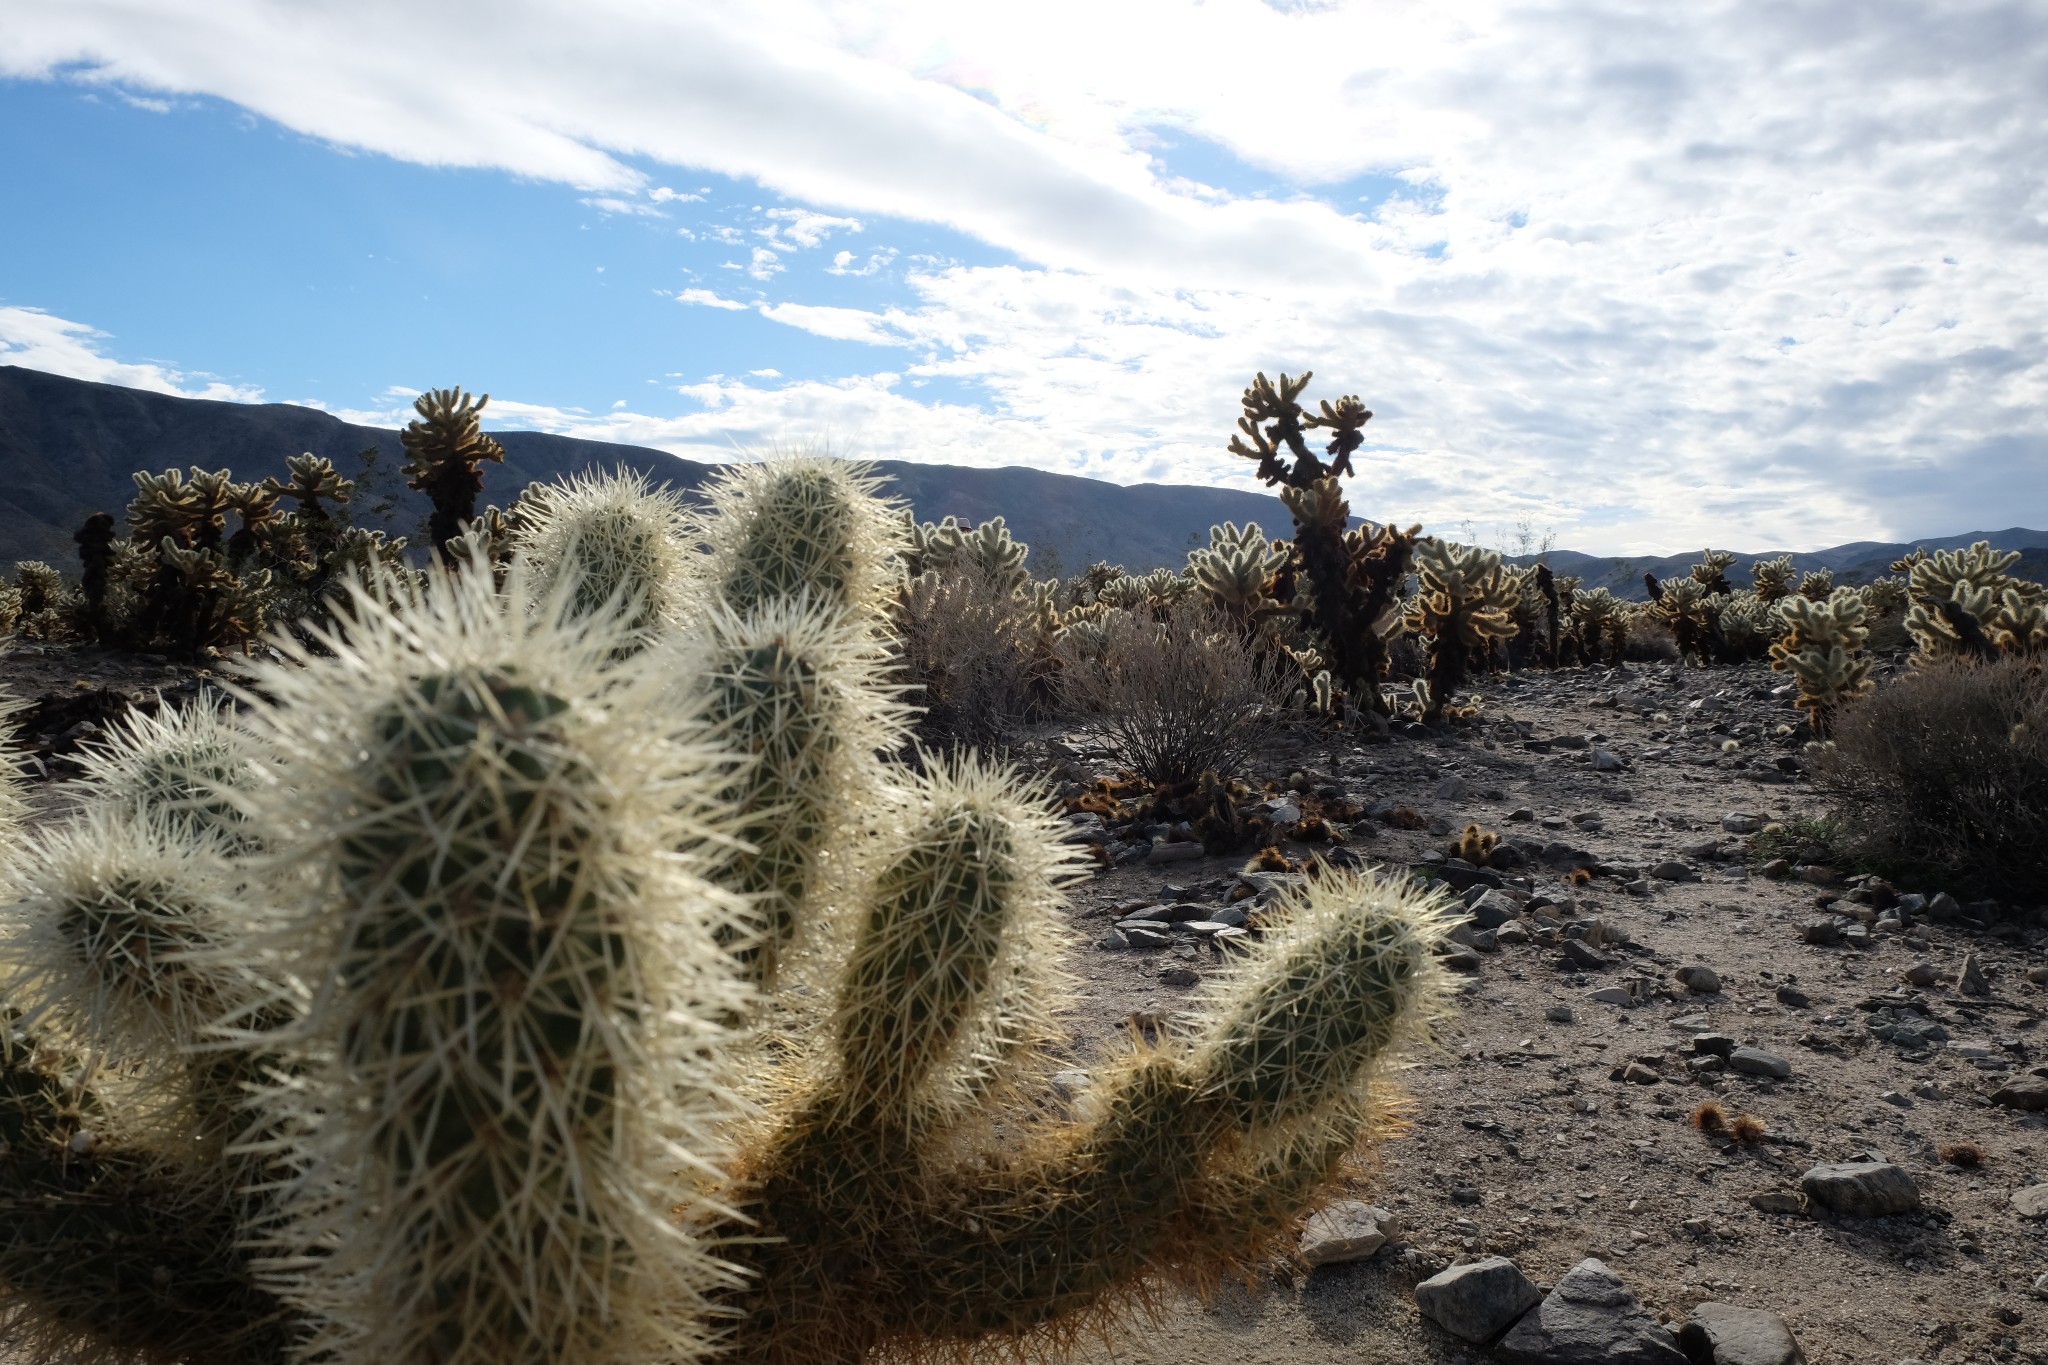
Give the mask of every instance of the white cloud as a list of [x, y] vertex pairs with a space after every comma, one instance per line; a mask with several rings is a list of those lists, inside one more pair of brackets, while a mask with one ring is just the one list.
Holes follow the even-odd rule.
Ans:
[[767, 226], [757, 229], [757, 234], [768, 238], [783, 247], [813, 248], [819, 245], [834, 231], [862, 231], [862, 224], [856, 219], [791, 208], [770, 208], [764, 214], [770, 220]]
[[[140, 96], [215, 94], [316, 137], [427, 163], [493, 166], [641, 206], [669, 202], [640, 165], [693, 167], [752, 179], [805, 207], [771, 210], [750, 259], [730, 263], [789, 295], [755, 306], [688, 289], [683, 302], [762, 314], [821, 336], [906, 347], [883, 373], [760, 388], [718, 379], [692, 418], [550, 418], [698, 443], [734, 431], [843, 422], [910, 455], [1042, 464], [1120, 478], [1243, 479], [1220, 448], [1251, 370], [1317, 368], [1317, 393], [1356, 389], [1378, 410], [1359, 510], [1447, 522], [1532, 519], [1582, 548], [1805, 545], [2048, 520], [2048, 198], [2035, 169], [2048, 161], [2048, 9], [1980, 0], [1929, 7], [1765, 0], [1495, 0], [1272, 5], [1246, 0], [964, 6], [947, 0], [709, 0], [690, 6], [523, 0], [516, 21], [476, 25], [467, 8], [355, 0], [25, 0], [0, 33], [0, 71], [40, 76], [74, 68]], [[879, 217], [951, 226], [1024, 262], [999, 268], [910, 261], [914, 304], [878, 314], [805, 300], [777, 253], [820, 246]], [[830, 274], [876, 274], [895, 258], [838, 250]], [[1229, 166], [1232, 156], [1276, 181], [1271, 195], [1248, 198]], [[972, 404], [926, 400], [952, 382], [986, 395]]]
[[864, 262], [858, 265], [854, 264], [855, 255], [852, 251], [843, 249], [835, 253], [832, 264], [826, 268], [828, 274], [862, 277], [878, 274], [895, 260], [899, 253], [893, 248], [884, 248], [869, 254]]
[[678, 292], [675, 296], [677, 301], [688, 305], [701, 306], [730, 311], [745, 311], [751, 306], [742, 302], [725, 298], [710, 290], [701, 288], [688, 288]]
[[187, 372], [156, 363], [124, 363], [103, 355], [99, 347], [107, 335], [85, 324], [69, 321], [33, 307], [0, 306], [0, 364], [19, 366], [80, 379], [193, 398], [249, 402], [261, 400], [261, 390]]

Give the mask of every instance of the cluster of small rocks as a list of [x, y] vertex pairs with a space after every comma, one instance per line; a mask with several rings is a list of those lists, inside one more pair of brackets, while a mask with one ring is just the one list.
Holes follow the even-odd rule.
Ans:
[[1545, 1292], [1510, 1258], [1495, 1256], [1453, 1266], [1417, 1284], [1413, 1296], [1424, 1317], [1460, 1340], [1485, 1347], [1510, 1365], [1759, 1365], [1803, 1365], [1806, 1357], [1781, 1317], [1764, 1310], [1710, 1301], [1696, 1305], [1687, 1321], [1675, 1327], [1649, 1312], [1617, 1274], [1598, 1258], [1582, 1259]]

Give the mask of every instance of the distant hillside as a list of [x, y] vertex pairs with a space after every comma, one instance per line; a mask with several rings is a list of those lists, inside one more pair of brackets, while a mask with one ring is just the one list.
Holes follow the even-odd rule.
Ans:
[[[2039, 581], [2048, 581], [2048, 532], [2012, 528], [2000, 531], [1982, 531], [1899, 543], [1857, 542], [1813, 552], [1790, 554], [1795, 570], [1802, 574], [1822, 568], [1832, 569], [1838, 585], [1857, 585], [1891, 573], [1891, 563], [1918, 546], [1931, 550], [1957, 549], [1985, 540], [2000, 550], [2019, 550], [2023, 554], [2014, 572]], [[1588, 556], [1574, 551], [1553, 551], [1543, 556], [1511, 556], [1512, 562], [1524, 565], [1542, 557], [1559, 574], [1580, 575], [1586, 588], [1606, 587], [1617, 595], [1635, 600], [1647, 600], [1644, 572], [1655, 574], [1659, 580], [1688, 576], [1691, 566], [1701, 560], [1703, 551], [1660, 557], [1629, 558]], [[1756, 559], [1775, 558], [1779, 552], [1771, 551], [1739, 555], [1728, 577], [1737, 588], [1750, 586], [1750, 566]]]
[[[329, 457], [346, 476], [358, 476], [360, 451], [375, 449], [400, 504], [387, 520], [394, 534], [414, 534], [428, 507], [423, 498], [395, 486], [403, 452], [396, 430], [355, 426], [313, 409], [281, 404], [255, 405], [179, 398], [0, 365], [0, 565], [31, 558], [74, 568], [72, 533], [94, 510], [122, 511], [134, 494], [132, 472], [177, 467], [229, 468], [242, 481], [283, 474], [283, 456], [306, 451]], [[1289, 516], [1275, 497], [1233, 490], [1174, 485], [1122, 485], [1022, 468], [978, 468], [884, 460], [875, 462], [924, 521], [954, 515], [976, 523], [1002, 514], [1017, 537], [1033, 547], [1033, 570], [1073, 572], [1100, 558], [1137, 570], [1182, 565], [1192, 544], [1206, 544], [1208, 527], [1224, 521], [1257, 522], [1277, 537], [1292, 533]], [[487, 469], [485, 500], [507, 505], [527, 483], [594, 467], [625, 466], [686, 490], [696, 487], [711, 467], [656, 450], [531, 432], [493, 432], [506, 451], [505, 464]]]
[[[346, 476], [361, 477], [361, 452], [377, 451], [375, 486], [396, 499], [386, 523], [395, 534], [416, 535], [427, 510], [425, 500], [398, 485], [403, 451], [396, 430], [353, 426], [317, 410], [282, 404], [253, 405], [179, 398], [0, 365], [0, 565], [37, 558], [75, 569], [73, 531], [95, 510], [121, 511], [133, 495], [132, 472], [177, 467], [229, 468], [243, 481], [283, 473], [283, 456], [308, 451], [329, 457]], [[1038, 573], [1073, 572], [1098, 559], [1136, 570], [1179, 565], [1215, 523], [1255, 521], [1276, 537], [1291, 534], [1290, 518], [1276, 498], [1242, 491], [1178, 485], [1122, 485], [1022, 468], [991, 469], [877, 460], [922, 520], [952, 515], [977, 523], [999, 514], [1033, 550], [1031, 568]], [[530, 432], [497, 432], [506, 462], [487, 471], [486, 500], [507, 505], [527, 483], [594, 467], [627, 467], [685, 490], [696, 487], [711, 467], [655, 450]], [[1546, 557], [1555, 569], [1638, 600], [1645, 596], [1641, 574], [1683, 575], [1698, 554], [1624, 560], [1556, 550]], [[1845, 584], [1880, 576], [1911, 545], [1862, 542], [1792, 557], [1799, 570], [1830, 566]], [[2026, 553], [2022, 571], [2048, 580], [2048, 533], [2017, 528], [1915, 541], [1930, 548], [1953, 548], [1981, 539]], [[1740, 556], [1734, 580], [1746, 584], [1748, 564], [1765, 554]]]

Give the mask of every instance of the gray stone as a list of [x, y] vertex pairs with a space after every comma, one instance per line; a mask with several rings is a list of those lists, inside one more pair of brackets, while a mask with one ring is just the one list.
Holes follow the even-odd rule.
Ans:
[[1800, 929], [1800, 937], [1803, 942], [1819, 946], [1833, 945], [1841, 940], [1841, 925], [1832, 918], [1819, 918], [1805, 922]]
[[1776, 1055], [1751, 1047], [1738, 1047], [1726, 1056], [1730, 1069], [1741, 1073], [1768, 1077], [1774, 1079], [1785, 1079], [1789, 1077], [1792, 1069], [1789, 1061]]
[[1821, 1163], [1807, 1170], [1801, 1178], [1800, 1187], [1810, 1200], [1835, 1212], [1856, 1217], [1872, 1217], [1917, 1211], [1921, 1206], [1920, 1192], [1909, 1173], [1894, 1163], [1875, 1161], [1855, 1161], [1836, 1163]]
[[1268, 812], [1270, 819], [1277, 825], [1284, 825], [1296, 823], [1302, 818], [1302, 808], [1292, 801], [1280, 801], [1269, 805]]
[[1607, 986], [1595, 990], [1587, 997], [1596, 1003], [1626, 1005], [1633, 1003], [1634, 999], [1633, 993], [1623, 986]]
[[1691, 880], [1693, 876], [1691, 869], [1683, 862], [1673, 859], [1668, 859], [1657, 863], [1649, 869], [1649, 875], [1654, 878], [1669, 881], [1682, 881]]
[[1724, 831], [1737, 835], [1751, 835], [1759, 832], [1764, 824], [1763, 819], [1756, 815], [1743, 812], [1727, 812], [1721, 818], [1721, 826]]
[[1775, 997], [1779, 1003], [1793, 1009], [1807, 1009], [1811, 1002], [1806, 993], [1793, 986], [1781, 985], [1776, 988]]
[[1698, 1033], [1691, 1040], [1694, 1053], [1702, 1055], [1711, 1055], [1725, 1059], [1735, 1051], [1737, 1046], [1735, 1039], [1727, 1035], [1718, 1033]]
[[1802, 1208], [1798, 1195], [1784, 1191], [1763, 1191], [1750, 1196], [1748, 1201], [1757, 1211], [1768, 1214], [1798, 1214]]
[[1175, 987], [1190, 987], [1200, 984], [1200, 975], [1191, 968], [1177, 965], [1167, 967], [1160, 972], [1158, 979], [1165, 985]]
[[1575, 1018], [1574, 1012], [1571, 1007], [1559, 1005], [1548, 1007], [1545, 1012], [1545, 1016], [1548, 1021], [1556, 1023], [1573, 1023]]
[[1549, 1295], [1510, 1329], [1497, 1348], [1501, 1358], [1515, 1365], [1686, 1365], [1686, 1358], [1670, 1331], [1657, 1322], [1611, 1270], [1598, 1259], [1588, 1257], [1563, 1275]]
[[1624, 761], [1617, 755], [1603, 748], [1594, 748], [1592, 764], [1595, 771], [1606, 772], [1621, 771], [1625, 766]]
[[1466, 1341], [1481, 1344], [1491, 1342], [1543, 1300], [1543, 1295], [1512, 1260], [1496, 1256], [1451, 1267], [1417, 1285], [1414, 1292], [1418, 1310], [1445, 1330]]
[[1675, 978], [1690, 991], [1700, 994], [1712, 994], [1719, 993], [1721, 989], [1721, 980], [1712, 968], [1702, 965], [1691, 965], [1679, 969]]
[[1206, 855], [1202, 845], [1198, 843], [1172, 843], [1158, 842], [1153, 845], [1147, 861], [1153, 864], [1159, 864], [1200, 859]]
[[1938, 892], [1928, 901], [1927, 908], [1928, 913], [1937, 917], [1948, 917], [1960, 915], [1962, 907], [1954, 896], [1947, 892]]
[[1901, 976], [1908, 984], [1923, 989], [1933, 986], [1938, 979], [1939, 973], [1932, 964], [1925, 962], [1917, 962], [1902, 971]]
[[1677, 1336], [1680, 1344], [1696, 1365], [1804, 1365], [1806, 1358], [1781, 1317], [1765, 1310], [1708, 1301], [1695, 1306], [1690, 1320]]
[[2022, 1217], [2033, 1219], [2048, 1217], [2048, 1184], [2037, 1184], [2015, 1192], [2011, 1197], [2012, 1206]]
[[1972, 952], [1966, 954], [1957, 979], [1956, 989], [1959, 993], [1978, 995], [1989, 995], [1990, 989], [1977, 954]]
[[1396, 1216], [1384, 1208], [1359, 1201], [1346, 1200], [1333, 1203], [1313, 1213], [1306, 1221], [1299, 1243], [1299, 1252], [1310, 1267], [1365, 1259], [1377, 1253], [1400, 1230]]
[[1567, 939], [1562, 946], [1563, 955], [1571, 966], [1594, 970], [1603, 969], [1610, 965], [1608, 958], [1579, 939]]
[[1989, 1097], [1995, 1105], [2029, 1113], [2048, 1111], [2048, 1078], [2025, 1076], [2003, 1083]]
[[1486, 889], [1470, 904], [1469, 913], [1481, 928], [1496, 929], [1519, 917], [1521, 907], [1513, 896], [1499, 889]]

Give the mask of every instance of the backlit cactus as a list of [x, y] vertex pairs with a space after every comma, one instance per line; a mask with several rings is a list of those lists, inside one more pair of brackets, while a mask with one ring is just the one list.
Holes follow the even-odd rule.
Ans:
[[641, 647], [686, 614], [689, 568], [682, 500], [668, 490], [653, 490], [644, 474], [620, 473], [576, 475], [560, 483], [531, 485], [509, 537], [511, 551], [524, 557], [532, 567], [532, 590], [543, 600], [554, 591], [558, 580], [569, 581], [569, 611], [578, 619], [605, 611], [615, 613], [627, 634], [629, 647]]
[[1915, 662], [1961, 657], [1989, 660], [2005, 653], [2031, 652], [2048, 646], [2048, 588], [2008, 572], [2021, 556], [2017, 551], [1997, 551], [1982, 540], [1961, 551], [1916, 552], [1894, 563], [1893, 570], [1906, 572], [1912, 601], [1904, 623], [1917, 648]]
[[483, 464], [503, 461], [503, 446], [480, 430], [480, 415], [489, 402], [489, 394], [473, 397], [466, 391], [452, 388], [427, 390], [415, 402], [416, 417], [400, 434], [408, 458], [403, 468], [408, 486], [426, 495], [433, 505], [429, 520], [429, 539], [435, 553], [445, 559], [448, 546], [477, 515], [477, 502], [483, 486]]
[[1288, 546], [1270, 544], [1262, 528], [1253, 522], [1240, 529], [1234, 522], [1210, 528], [1210, 546], [1192, 551], [1188, 556], [1187, 573], [1209, 602], [1249, 637], [1265, 620], [1285, 609], [1272, 594], [1276, 577], [1288, 559]]
[[1415, 543], [1415, 564], [1420, 589], [1410, 612], [1410, 628], [1431, 637], [1428, 663], [1426, 720], [1441, 717], [1452, 692], [1463, 685], [1475, 653], [1482, 656], [1492, 641], [1510, 638], [1516, 630], [1511, 616], [1519, 591], [1505, 572], [1498, 553], [1473, 546], [1461, 546], [1431, 536]]
[[253, 676], [271, 702], [251, 721], [275, 784], [249, 801], [273, 865], [319, 870], [316, 899], [278, 910], [267, 936], [319, 986], [290, 1041], [304, 1071], [264, 1096], [283, 1123], [290, 1176], [266, 1241], [272, 1279], [307, 1319], [308, 1348], [348, 1362], [552, 1362], [693, 1358], [706, 1333], [696, 1308], [728, 1273], [670, 1214], [700, 1206], [730, 1113], [716, 1062], [722, 1018], [746, 1003], [712, 936], [735, 903], [696, 875], [694, 850], [723, 834], [711, 801], [728, 767], [645, 653], [617, 662], [623, 632], [613, 618], [569, 619], [566, 589], [529, 614], [518, 574], [502, 595], [485, 575], [435, 576], [423, 592], [358, 591], [346, 630]]
[[1832, 715], [1845, 702], [1870, 690], [1869, 661], [1862, 650], [1868, 635], [1865, 604], [1854, 589], [1836, 589], [1826, 600], [1815, 601], [1801, 595], [1784, 598], [1777, 606], [1787, 632], [1770, 650], [1773, 669], [1792, 672], [1800, 688], [1796, 706], [1805, 713], [1815, 734], [1826, 735]]
[[869, 467], [815, 456], [785, 455], [727, 466], [701, 490], [705, 504], [691, 517], [691, 534], [710, 552], [700, 568], [700, 590], [705, 600], [719, 602], [742, 615], [768, 603], [809, 593], [818, 606], [865, 614], [879, 607], [895, 585], [908, 536], [896, 506], [877, 497], [880, 482]]
[[1790, 557], [1781, 555], [1770, 559], [1759, 559], [1752, 562], [1751, 573], [1753, 588], [1758, 598], [1765, 603], [1773, 603], [1792, 594], [1794, 569]]

